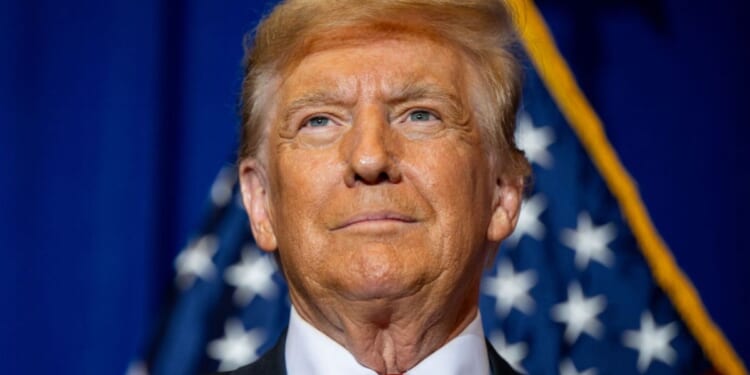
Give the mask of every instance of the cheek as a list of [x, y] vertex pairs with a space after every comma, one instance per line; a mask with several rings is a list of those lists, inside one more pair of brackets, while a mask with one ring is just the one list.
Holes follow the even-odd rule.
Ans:
[[[456, 147], [456, 142], [449, 145], [434, 145], [420, 152], [410, 173], [417, 189], [423, 197], [432, 207], [436, 215], [437, 229], [441, 233], [436, 233], [450, 248], [468, 251], [472, 249], [482, 249], [491, 212], [492, 193], [489, 168], [482, 150], [466, 146]], [[466, 256], [459, 251], [450, 255], [455, 257]]]
[[272, 202], [271, 206], [278, 223], [277, 230], [281, 237], [296, 237], [302, 235], [301, 231], [309, 230], [308, 226], [319, 223], [318, 217], [334, 192], [332, 190], [341, 179], [336, 162], [326, 153], [313, 153], [294, 149], [290, 149], [276, 154], [273, 180], [275, 182], [271, 196]]
[[451, 212], [474, 214], [490, 210], [490, 203], [491, 191], [489, 182], [490, 174], [486, 158], [478, 150], [467, 147], [456, 147], [454, 143], [447, 145], [437, 145], [427, 146], [415, 152], [415, 164], [411, 173], [418, 182], [427, 197], [433, 204], [443, 206]]
[[300, 148], [293, 144], [281, 146], [275, 157], [275, 179], [279, 198], [283, 201], [300, 199], [305, 200], [319, 196], [311, 193], [325, 189], [330, 186], [334, 177], [338, 162], [334, 157], [333, 152], [327, 151], [317, 151], [313, 152]]
[[299, 277], [309, 274], [309, 270], [325, 267], [324, 258], [321, 253], [326, 247], [325, 231], [321, 227], [321, 214], [329, 203], [332, 186], [335, 186], [336, 164], [325, 155], [288, 148], [276, 154], [274, 160], [274, 182], [271, 205], [274, 218], [274, 230], [277, 236], [279, 252], [288, 278], [294, 279], [297, 286], [304, 282]]

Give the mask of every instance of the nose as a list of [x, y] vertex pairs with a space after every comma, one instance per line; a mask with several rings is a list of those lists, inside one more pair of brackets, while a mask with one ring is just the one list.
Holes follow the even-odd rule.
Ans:
[[402, 178], [396, 162], [394, 152], [394, 136], [386, 115], [377, 108], [370, 108], [359, 113], [355, 118], [353, 126], [346, 136], [343, 146], [344, 155], [349, 165], [349, 170], [345, 178], [347, 186], [352, 187], [360, 183], [368, 185], [374, 185], [384, 183], [398, 183]]

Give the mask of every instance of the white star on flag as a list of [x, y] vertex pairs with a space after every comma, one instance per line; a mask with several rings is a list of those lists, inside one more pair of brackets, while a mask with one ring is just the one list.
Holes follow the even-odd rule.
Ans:
[[232, 190], [236, 180], [236, 173], [232, 167], [223, 167], [220, 171], [212, 185], [210, 191], [210, 197], [213, 204], [218, 207], [226, 205], [232, 197]]
[[625, 346], [634, 349], [638, 351], [638, 356], [637, 367], [639, 372], [643, 373], [647, 370], [655, 358], [671, 366], [676, 359], [677, 355], [676, 351], [670, 346], [670, 341], [676, 337], [678, 333], [677, 322], [672, 322], [661, 327], [656, 324], [652, 315], [649, 311], [642, 312], [640, 330], [638, 331], [626, 331], [623, 335], [623, 342]]
[[582, 372], [578, 372], [572, 360], [567, 358], [560, 363], [559, 371], [560, 375], [596, 375], [597, 373], [596, 369], [592, 368], [586, 370]]
[[267, 256], [262, 255], [259, 251], [251, 246], [246, 246], [242, 251], [241, 259], [240, 263], [228, 267], [225, 272], [224, 277], [228, 284], [236, 287], [233, 297], [236, 304], [242, 306], [248, 305], [256, 295], [260, 295], [266, 299], [270, 299], [276, 296], [278, 289], [272, 277], [276, 269], [275, 265], [271, 259]]
[[262, 330], [254, 329], [246, 332], [241, 321], [233, 318], [227, 321], [225, 325], [225, 337], [209, 342], [207, 352], [210, 357], [219, 361], [219, 371], [229, 371], [250, 363], [258, 358], [257, 351], [263, 343], [263, 335]]
[[508, 245], [515, 246], [525, 234], [539, 241], [543, 239], [545, 232], [545, 227], [539, 218], [540, 214], [546, 209], [547, 203], [546, 197], [543, 194], [539, 193], [522, 202], [521, 210], [515, 230], [506, 241]]
[[189, 244], [175, 259], [175, 266], [177, 273], [176, 282], [181, 289], [187, 289], [192, 285], [196, 278], [200, 278], [205, 280], [213, 276], [216, 272], [212, 259], [218, 248], [218, 239], [212, 235], [205, 235]]
[[582, 212], [578, 215], [577, 226], [576, 230], [568, 229], [563, 229], [561, 236], [561, 242], [568, 247], [575, 251], [575, 261], [576, 267], [580, 270], [585, 269], [588, 265], [590, 260], [594, 260], [606, 266], [611, 266], [614, 261], [614, 253], [608, 248], [608, 244], [616, 238], [617, 234], [616, 228], [614, 224], [610, 223], [600, 226], [594, 226], [590, 216], [587, 212]]
[[138, 360], [139, 361], [134, 361], [130, 363], [125, 373], [125, 375], [148, 375], [148, 369], [146, 364], [144, 361]]
[[573, 344], [582, 333], [586, 333], [593, 337], [599, 338], [604, 328], [602, 324], [596, 317], [606, 308], [606, 298], [602, 295], [590, 298], [585, 298], [579, 284], [575, 283], [571, 283], [568, 288], [568, 297], [567, 301], [553, 306], [551, 313], [554, 320], [566, 324], [564, 336], [568, 343]]
[[502, 331], [496, 331], [491, 334], [490, 340], [491, 344], [501, 357], [511, 365], [512, 368], [518, 372], [525, 374], [526, 372], [522, 365], [522, 361], [527, 355], [528, 351], [527, 344], [523, 342], [519, 342], [514, 344], [509, 344], [506, 340]]
[[552, 128], [547, 126], [543, 127], [534, 127], [532, 119], [526, 112], [520, 114], [515, 136], [518, 148], [522, 150], [530, 163], [534, 163], [547, 169], [551, 168], [554, 160], [551, 154], [547, 149], [554, 141], [555, 137]]
[[535, 303], [529, 292], [537, 281], [537, 274], [532, 270], [517, 273], [510, 262], [504, 261], [498, 265], [496, 277], [486, 277], [483, 287], [484, 293], [493, 296], [496, 300], [496, 311], [499, 316], [506, 317], [513, 307], [527, 314], [531, 314], [535, 306]]

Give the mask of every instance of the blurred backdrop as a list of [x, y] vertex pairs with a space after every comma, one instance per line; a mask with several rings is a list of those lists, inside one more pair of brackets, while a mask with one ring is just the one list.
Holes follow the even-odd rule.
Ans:
[[[230, 0], [220, 2], [163, 0], [97, 1], [1, 0], [0, 5], [0, 353], [0, 373], [115, 374], [123, 373], [151, 335], [174, 277], [173, 259], [201, 222], [211, 184], [219, 170], [232, 162], [238, 127], [236, 104], [241, 76], [242, 38], [273, 3]], [[747, 234], [750, 187], [748, 109], [750, 31], [747, 2], [739, 0], [707, 2], [676, 0], [537, 0], [540, 7], [586, 95], [602, 119], [608, 135], [626, 167], [637, 182], [651, 216], [679, 264], [697, 287], [706, 308], [746, 363], [750, 358], [749, 290], [750, 244]]]

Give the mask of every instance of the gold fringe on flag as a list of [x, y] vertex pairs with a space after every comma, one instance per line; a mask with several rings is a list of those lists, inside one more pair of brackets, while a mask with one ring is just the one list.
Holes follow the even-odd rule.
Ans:
[[728, 375], [747, 375], [747, 370], [729, 342], [707, 313], [697, 292], [689, 279], [678, 266], [669, 249], [655, 228], [633, 180], [623, 166], [605, 134], [602, 123], [579, 87], [569, 67], [559, 51], [542, 15], [531, 0], [505, 0], [516, 13], [514, 19], [522, 42], [535, 68], [563, 115], [571, 126], [602, 176], [605, 182], [617, 200], [658, 285], [663, 289], [710, 361], [720, 373]]

